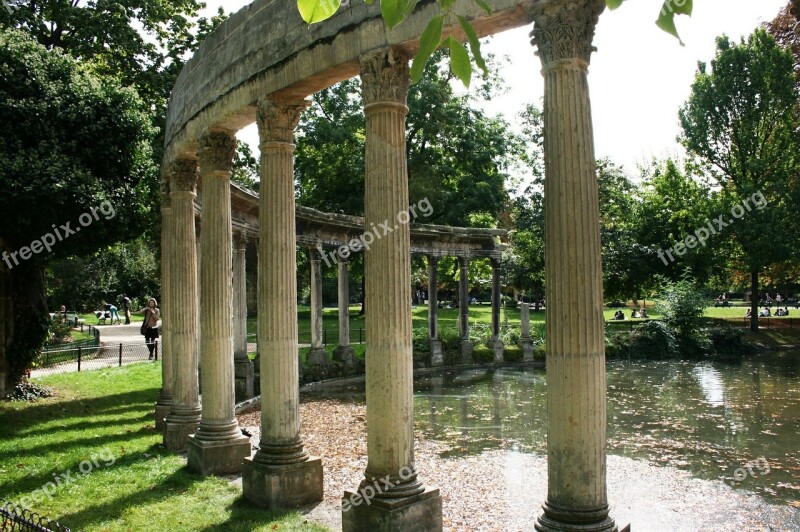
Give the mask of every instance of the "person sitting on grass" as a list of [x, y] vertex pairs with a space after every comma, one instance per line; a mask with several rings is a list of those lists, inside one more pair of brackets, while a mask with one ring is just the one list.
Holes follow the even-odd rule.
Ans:
[[763, 310], [761, 311], [760, 316], [763, 317], [769, 317], [771, 316], [771, 312], [769, 308], [765, 306]]
[[631, 318], [633, 319], [640, 318], [640, 316], [639, 312], [635, 309], [633, 309], [631, 314]]
[[752, 318], [752, 309], [750, 308], [749, 307], [746, 311], [745, 318], [748, 319]]
[[623, 312], [621, 310], [617, 310], [614, 315], [614, 320], [625, 320]]
[[640, 317], [644, 319], [649, 319], [649, 315], [648, 315], [646, 310], [643, 306], [640, 310]]

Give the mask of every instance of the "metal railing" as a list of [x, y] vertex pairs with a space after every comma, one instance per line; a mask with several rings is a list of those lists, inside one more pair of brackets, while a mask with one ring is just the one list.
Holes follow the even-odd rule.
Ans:
[[157, 361], [159, 353], [159, 343], [157, 339], [152, 345], [152, 357], [149, 346], [143, 342], [123, 344], [108, 344], [90, 347], [67, 348], [59, 350], [52, 350], [40, 353], [35, 361], [31, 376], [36, 377], [54, 374], [118, 367], [128, 364], [138, 362]]
[[47, 532], [70, 532], [69, 528], [33, 512], [27, 509], [22, 509], [10, 502], [6, 502], [0, 508], [0, 531], [24, 531]]

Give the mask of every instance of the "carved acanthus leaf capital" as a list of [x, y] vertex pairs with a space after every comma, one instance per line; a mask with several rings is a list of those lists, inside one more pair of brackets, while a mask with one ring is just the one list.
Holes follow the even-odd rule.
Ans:
[[170, 168], [170, 191], [195, 193], [198, 176], [198, 164], [196, 159], [179, 159], [171, 163]]
[[545, 67], [555, 62], [578, 59], [589, 65], [591, 54], [595, 49], [592, 44], [596, 26], [600, 15], [605, 8], [605, 0], [544, 0], [534, 5], [531, 13], [534, 19], [534, 29], [530, 34], [532, 44], [538, 48], [537, 54]]
[[227, 131], [210, 131], [201, 137], [198, 153], [200, 168], [204, 171], [212, 171], [231, 172], [237, 146], [237, 141], [235, 135]]
[[248, 241], [248, 236], [245, 230], [233, 230], [233, 243], [234, 249], [242, 250], [246, 249]]
[[281, 142], [290, 144], [294, 143], [295, 130], [299, 122], [302, 113], [312, 102], [305, 100], [284, 100], [269, 98], [263, 98], [258, 102], [257, 117], [257, 123], [261, 142]]
[[394, 102], [406, 105], [410, 78], [408, 63], [409, 59], [403, 51], [391, 48], [368, 52], [360, 57], [360, 75], [362, 83], [362, 94], [365, 105], [380, 102]]

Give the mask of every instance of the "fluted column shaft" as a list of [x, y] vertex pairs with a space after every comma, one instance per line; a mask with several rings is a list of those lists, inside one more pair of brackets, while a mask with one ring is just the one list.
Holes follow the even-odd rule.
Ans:
[[293, 172], [294, 134], [302, 110], [308, 105], [304, 102], [277, 102], [267, 99], [259, 103], [258, 122], [261, 144], [260, 229], [258, 263], [258, 341], [261, 368], [260, 377], [262, 398], [261, 439], [254, 461], [263, 464], [285, 464], [302, 461], [308, 458], [300, 439], [297, 304], [295, 208]]
[[234, 235], [233, 244], [232, 268], [233, 276], [233, 340], [234, 358], [236, 362], [245, 362], [249, 361], [247, 354], [247, 301], [246, 272], [246, 250], [247, 238], [243, 232], [239, 231]]
[[458, 257], [460, 270], [459, 291], [459, 331], [461, 340], [469, 340], [469, 325], [468, 298], [469, 300], [468, 287], [469, 259], [462, 257]]
[[428, 259], [428, 295], [429, 313], [428, 317], [429, 331], [429, 337], [434, 340], [438, 338], [438, 273], [437, 269], [438, 265], [438, 258], [431, 256]]
[[497, 340], [500, 334], [500, 317], [501, 295], [501, 274], [500, 261], [493, 259], [491, 260], [492, 274], [492, 291], [491, 295], [492, 313], [491, 326], [493, 339]]
[[544, 111], [546, 288], [547, 310], [546, 316], [548, 403], [548, 496], [537, 525], [540, 530], [615, 530], [614, 522], [608, 516], [606, 485], [606, 407], [604, 337], [599, 211], [591, 112], [587, 75], [595, 24], [605, 5], [603, 0], [582, 0], [573, 4], [539, 9], [534, 12], [535, 26], [532, 36], [542, 62], [545, 85]]
[[[408, 289], [411, 285], [410, 268], [410, 225], [396, 223], [399, 213], [408, 209], [408, 197], [405, 120], [408, 110], [406, 102], [409, 79], [407, 58], [389, 50], [369, 54], [361, 59], [361, 75], [366, 117], [365, 166], [365, 232], [387, 221], [393, 231], [376, 240], [364, 254], [367, 304], [369, 309], [365, 317], [367, 345], [366, 378], [368, 461], [365, 484], [388, 475], [399, 484], [378, 497], [402, 496], [418, 493], [423, 489], [414, 472], [411, 304]], [[400, 471], [407, 467], [405, 478], [401, 480]]]
[[162, 387], [157, 403], [156, 425], [163, 428], [163, 421], [159, 413], [165, 408], [167, 414], [172, 401], [174, 374], [172, 338], [172, 318], [170, 312], [172, 308], [171, 291], [172, 282], [171, 275], [172, 246], [174, 239], [173, 215], [170, 197], [170, 188], [169, 179], [164, 179], [161, 184], [161, 303], [160, 307], [162, 320], [161, 335]]
[[322, 281], [321, 254], [319, 248], [313, 247], [309, 249], [311, 276], [310, 296], [311, 332], [311, 349], [321, 349], [323, 345], [323, 326], [322, 311], [323, 307], [322, 292]]
[[234, 382], [232, 317], [233, 313], [232, 280], [232, 241], [230, 187], [231, 168], [236, 146], [235, 138], [229, 132], [213, 131], [202, 137], [199, 155], [202, 184], [203, 228], [201, 238], [202, 258], [200, 280], [201, 303], [200, 314], [201, 342], [201, 371], [203, 386], [202, 417], [195, 439], [209, 441], [224, 440], [241, 435], [234, 412]]
[[175, 427], [175, 437], [171, 438], [165, 434], [165, 441], [169, 448], [178, 449], [185, 447], [186, 437], [195, 430], [200, 418], [200, 407], [197, 370], [198, 354], [196, 341], [197, 330], [198, 292], [194, 213], [193, 205], [197, 178], [197, 161], [185, 159], [174, 162], [171, 179], [172, 239], [171, 252], [172, 258], [169, 262], [170, 285], [168, 306], [172, 349], [174, 363], [172, 404], [167, 419], [167, 432], [171, 432], [170, 423]]
[[348, 261], [339, 257], [338, 262], [338, 299], [339, 321], [339, 346], [345, 347], [350, 345], [349, 310], [349, 274]]

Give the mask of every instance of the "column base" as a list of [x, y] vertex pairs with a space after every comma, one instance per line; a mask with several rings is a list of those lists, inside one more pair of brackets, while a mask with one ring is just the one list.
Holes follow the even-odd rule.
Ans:
[[534, 351], [533, 344], [531, 339], [525, 339], [523, 338], [520, 342], [520, 346], [522, 350], [523, 354], [523, 361], [534, 361]]
[[163, 440], [164, 446], [169, 450], [178, 452], [186, 450], [189, 436], [194, 434], [198, 430], [200, 419], [199, 411], [196, 419], [188, 419], [172, 420], [168, 415], [165, 420], [165, 428]]
[[356, 358], [352, 346], [348, 345], [340, 345], [333, 351], [333, 360], [342, 364], [345, 369], [349, 370], [356, 367]]
[[556, 506], [546, 501], [543, 506], [543, 511], [535, 524], [535, 530], [542, 532], [619, 532], [614, 520], [608, 516], [608, 506], [595, 510], [572, 510]]
[[248, 457], [241, 463], [243, 494], [246, 499], [257, 506], [270, 509], [279, 508], [294, 508], [313, 503], [323, 501], [323, 471], [321, 459], [317, 457], [310, 457], [304, 461], [292, 464], [280, 465], [268, 465], [253, 461], [252, 457]]
[[254, 390], [255, 386], [254, 369], [253, 363], [248, 359], [234, 360], [235, 390], [235, 402], [239, 403], [255, 396]]
[[[359, 532], [365, 530], [372, 532], [399, 532], [410, 530], [421, 532], [439, 532], [443, 530], [442, 515], [442, 503], [439, 488], [426, 488], [423, 492], [412, 496], [395, 499], [385, 499], [373, 498], [366, 502], [360, 494], [346, 490], [342, 500], [342, 532]], [[352, 503], [359, 502], [358, 506]]]
[[442, 348], [442, 344], [440, 340], [436, 339], [429, 340], [431, 360], [430, 362], [432, 367], [436, 367], [443, 366], [444, 362], [444, 358]]
[[242, 461], [251, 454], [251, 448], [250, 439], [242, 435], [227, 440], [215, 441], [200, 440], [195, 435], [189, 437], [187, 446], [188, 454], [188, 469], [205, 476], [212, 475], [232, 474], [242, 472]]
[[165, 419], [171, 410], [172, 400], [170, 399], [159, 399], [155, 406], [155, 411], [154, 415], [155, 427], [156, 430], [163, 433], [166, 428], [166, 421]]
[[473, 343], [469, 340], [461, 339], [460, 343], [461, 363], [467, 365], [474, 363], [473, 356], [473, 349], [474, 351]]
[[307, 356], [306, 363], [309, 366], [323, 366], [325, 367], [329, 365], [328, 352], [323, 348], [312, 348]]
[[503, 362], [504, 358], [504, 345], [502, 341], [498, 339], [494, 339], [491, 343], [491, 346], [494, 352], [494, 362]]

